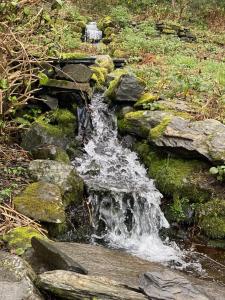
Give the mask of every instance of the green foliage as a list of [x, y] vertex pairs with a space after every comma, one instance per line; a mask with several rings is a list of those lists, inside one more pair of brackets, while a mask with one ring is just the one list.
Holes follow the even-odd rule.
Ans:
[[216, 176], [217, 180], [221, 181], [225, 181], [225, 165], [220, 165], [222, 166], [212, 167], [211, 167], [209, 171], [211, 174]]
[[123, 6], [114, 6], [116, 7], [112, 7], [111, 12], [110, 14], [114, 22], [121, 27], [123, 27], [128, 26], [131, 21], [131, 15], [128, 10], [127, 7]]

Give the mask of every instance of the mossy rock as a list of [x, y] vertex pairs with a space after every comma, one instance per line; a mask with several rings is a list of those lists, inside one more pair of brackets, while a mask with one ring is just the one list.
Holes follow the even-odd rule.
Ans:
[[78, 205], [83, 203], [83, 195], [84, 185], [83, 181], [77, 173], [72, 165], [65, 164], [60, 162], [49, 160], [32, 160], [29, 166], [29, 170], [32, 178], [37, 181], [42, 180], [42, 181], [57, 185], [60, 189], [62, 194], [63, 200], [64, 205], [66, 206], [72, 203], [76, 203]]
[[108, 72], [109, 73], [113, 71], [114, 69], [114, 64], [112, 58], [108, 55], [99, 55], [98, 57], [97, 55], [96, 62], [95, 60], [96, 65], [102, 68], [105, 68]]
[[70, 159], [67, 153], [61, 148], [54, 145], [43, 145], [32, 150], [31, 153], [34, 159], [47, 159], [54, 160], [68, 164], [70, 163]]
[[91, 79], [95, 81], [96, 85], [96, 88], [100, 90], [102, 89], [105, 84], [107, 75], [108, 74], [108, 70], [106, 68], [97, 66], [92, 66], [91, 69], [93, 72], [92, 78]]
[[63, 59], [69, 59], [67, 60], [74, 59], [82, 59], [87, 57], [87, 54], [82, 52], [69, 52], [67, 53], [61, 53], [60, 58]]
[[27, 132], [23, 135], [22, 140], [22, 147], [27, 150], [32, 152], [34, 149], [47, 144], [47, 145], [51, 144], [60, 147], [65, 150], [71, 139], [75, 137], [75, 133], [77, 125], [76, 116], [67, 109], [59, 109], [52, 111], [40, 116], [31, 126]]
[[148, 92], [146, 93], [144, 93], [138, 100], [134, 105], [134, 107], [138, 109], [141, 108], [145, 108], [144, 106], [150, 103], [154, 103], [153, 102], [158, 100], [159, 98], [159, 96], [158, 95], [154, 95]]
[[46, 182], [34, 182], [36, 183], [29, 184], [21, 194], [17, 196], [13, 199], [13, 203], [16, 209], [21, 213], [37, 221], [58, 224], [65, 222], [65, 217], [64, 206], [62, 200], [60, 188], [57, 185]]
[[225, 199], [215, 199], [201, 205], [199, 209], [199, 225], [202, 230], [207, 236], [208, 237], [214, 239], [224, 239], [225, 237]]
[[160, 123], [156, 126], [154, 128], [150, 129], [150, 139], [153, 140], [158, 138], [162, 135], [163, 135], [164, 132], [168, 125], [171, 121], [171, 117], [169, 116], [165, 116], [167, 117], [164, 117]]
[[200, 172], [208, 172], [208, 166], [206, 163], [195, 160], [189, 160], [181, 158], [171, 154], [163, 153], [145, 142], [143, 143], [137, 143], [135, 148], [143, 160], [144, 163], [148, 169], [148, 172], [151, 178], [155, 179], [156, 185], [159, 190], [166, 196], [168, 196], [174, 199], [182, 199], [186, 198], [187, 201], [191, 203], [201, 203], [209, 200], [212, 194], [211, 191], [206, 188], [201, 186], [201, 180], [197, 179]]
[[25, 227], [18, 227], [13, 229], [9, 232], [8, 233], [3, 235], [3, 240], [8, 243], [7, 244], [7, 245], [11, 252], [13, 252], [18, 255], [22, 255], [27, 249], [32, 247], [31, 245], [31, 241], [32, 237], [36, 237], [40, 239], [46, 238], [41, 234], [41, 233], [32, 227], [28, 226]]

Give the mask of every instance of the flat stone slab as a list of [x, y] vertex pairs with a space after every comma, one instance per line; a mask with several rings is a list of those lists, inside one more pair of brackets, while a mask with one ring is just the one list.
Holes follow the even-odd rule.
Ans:
[[225, 163], [225, 125], [218, 121], [213, 119], [209, 119], [201, 121], [191, 121], [175, 116], [171, 112], [157, 111], [134, 111], [136, 112], [126, 113], [124, 119], [125, 123], [124, 130], [128, 133], [136, 135], [143, 138], [148, 138], [150, 142], [159, 147], [186, 153], [190, 153], [198, 157], [203, 157], [213, 162], [220, 163]]
[[140, 285], [141, 290], [151, 299], [164, 300], [196, 300], [194, 299], [203, 300], [207, 300], [212, 299], [207, 297], [204, 293], [192, 285], [191, 282], [182, 276], [169, 270], [166, 270], [162, 272], [148, 272], [141, 276]]
[[77, 274], [69, 271], [55, 270], [57, 271], [46, 272], [40, 275], [37, 281], [37, 285], [40, 289], [51, 293], [64, 299], [87, 299], [122, 300], [143, 300], [148, 298], [141, 293], [131, 290], [119, 283], [108, 279], [103, 277], [88, 276]]
[[60, 69], [57, 73], [58, 78], [62, 78], [70, 80], [74, 80], [75, 82], [82, 83], [86, 83], [90, 80], [93, 73], [93, 71], [88, 67], [82, 64], [67, 64], [62, 68], [62, 72]]

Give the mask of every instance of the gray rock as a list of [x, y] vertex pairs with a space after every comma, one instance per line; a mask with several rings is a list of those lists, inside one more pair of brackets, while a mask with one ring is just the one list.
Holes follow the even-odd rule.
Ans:
[[46, 129], [46, 127], [38, 123], [33, 123], [27, 132], [23, 135], [22, 142], [22, 147], [28, 151], [32, 152], [34, 149], [44, 145], [50, 144], [64, 148], [69, 144], [69, 142], [68, 138], [62, 135], [63, 136], [54, 135]]
[[86, 276], [67, 271], [55, 270], [57, 271], [46, 272], [38, 276], [37, 284], [40, 289], [51, 293], [54, 295], [64, 299], [93, 299], [118, 300], [139, 300], [148, 299], [144, 295], [135, 291], [129, 289], [119, 283], [103, 277]]
[[115, 91], [115, 94], [114, 101], [119, 102], [136, 102], [144, 91], [146, 86], [145, 87], [145, 83], [135, 76], [130, 74], [125, 74], [121, 76], [120, 81]]
[[40, 101], [44, 102], [51, 110], [57, 109], [58, 107], [58, 99], [55, 97], [54, 97], [47, 95], [42, 95], [40, 99]]
[[64, 207], [62, 202], [61, 191], [57, 185], [46, 182], [34, 182], [36, 183], [29, 184], [21, 194], [17, 196], [13, 199], [13, 203], [16, 209], [21, 213], [37, 221], [60, 224], [65, 222], [65, 216]]
[[44, 299], [39, 293], [34, 286], [32, 282], [36, 276], [31, 268], [24, 260], [17, 256], [4, 252], [0, 251], [0, 299], [5, 300], [42, 300]]
[[201, 291], [195, 287], [194, 287], [192, 283], [185, 278], [174, 272], [167, 270], [162, 271], [164, 272], [148, 272], [143, 275], [140, 280], [140, 287], [143, 292], [151, 299], [166, 300], [196, 300], [194, 299], [203, 300], [209, 300], [209, 298]]
[[72, 202], [78, 204], [82, 203], [83, 199], [83, 181], [76, 172], [73, 166], [64, 163], [51, 160], [32, 160], [29, 166], [29, 170], [32, 178], [37, 181], [41, 180], [42, 181], [47, 182], [58, 185], [60, 187], [63, 197], [63, 201], [66, 206]]
[[[88, 275], [87, 279], [90, 278], [102, 276], [108, 280], [115, 281], [121, 285], [128, 287], [134, 291], [138, 291], [140, 286], [140, 276], [145, 273], [150, 272], [156, 272], [159, 274], [164, 274], [166, 267], [158, 264], [147, 261], [118, 250], [113, 250], [100, 246], [86, 244], [68, 243], [57, 242], [53, 245], [75, 261], [84, 267], [88, 271]], [[210, 282], [198, 279], [192, 276], [188, 276], [185, 274], [182, 276], [188, 280], [195, 290], [201, 291], [202, 295], [206, 294], [210, 299], [217, 300], [224, 300], [225, 288], [216, 284], [214, 281]], [[175, 274], [171, 278], [175, 277], [176, 278], [180, 276], [178, 272], [174, 271], [169, 271]], [[50, 273], [52, 274], [48, 289], [54, 280], [54, 273]], [[112, 299], [108, 298], [100, 297], [100, 299]], [[91, 285], [87, 285], [88, 291]], [[156, 290], [156, 296], [158, 295], [158, 291]], [[65, 286], [63, 282], [63, 291]], [[69, 286], [68, 288], [69, 292], [71, 290]], [[75, 298], [66, 298], [70, 300]], [[43, 279], [43, 286], [44, 284], [45, 279]], [[112, 298], [115, 299], [122, 299], [120, 298]], [[67, 280], [65, 279], [65, 285]], [[156, 297], [151, 299], [157, 299]]]
[[186, 120], [180, 117], [176, 117], [171, 112], [153, 111], [138, 111], [133, 113], [127, 113], [124, 118], [125, 125], [123, 129], [124, 131], [144, 138], [148, 138], [155, 146], [178, 150], [181, 152], [189, 153], [204, 157], [211, 161], [218, 163], [225, 163], [225, 125], [216, 120], [210, 119], [202, 121], [194, 121]]
[[90, 80], [93, 73], [93, 71], [88, 67], [82, 64], [68, 64], [62, 68], [62, 71], [58, 71], [57, 76], [60, 78], [68, 79], [69, 80], [73, 80], [76, 82], [82, 83], [86, 83]]
[[60, 250], [56, 247], [55, 248], [54, 243], [46, 240], [36, 239], [38, 238], [32, 237], [31, 242], [32, 246], [37, 256], [41, 261], [45, 263], [53, 269], [70, 271], [79, 273], [83, 274], [87, 274], [88, 272], [83, 267]]

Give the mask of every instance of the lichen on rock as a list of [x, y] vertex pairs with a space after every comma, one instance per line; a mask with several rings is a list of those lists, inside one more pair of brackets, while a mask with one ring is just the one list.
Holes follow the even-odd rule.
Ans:
[[32, 227], [28, 226], [25, 227], [18, 227], [13, 229], [9, 232], [8, 233], [3, 235], [3, 240], [8, 243], [7, 244], [8, 248], [13, 252], [18, 255], [22, 255], [27, 249], [31, 247], [31, 241], [32, 237], [36, 237], [40, 239], [44, 239], [44, 236], [38, 231]]

